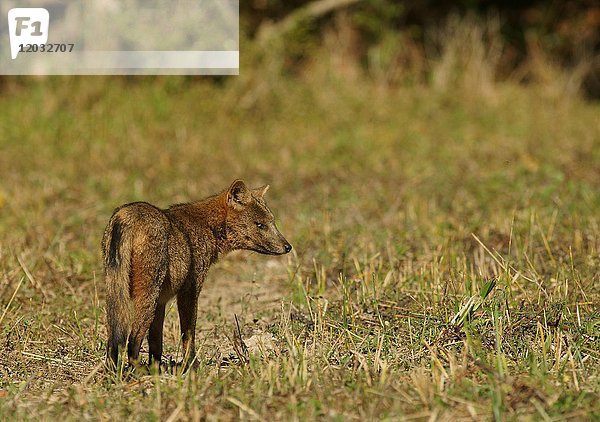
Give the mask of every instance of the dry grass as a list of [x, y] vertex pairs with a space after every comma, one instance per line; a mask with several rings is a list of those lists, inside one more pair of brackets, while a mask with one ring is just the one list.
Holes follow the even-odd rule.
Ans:
[[[600, 417], [600, 294], [600, 128], [598, 107], [544, 86], [497, 83], [473, 63], [469, 64], [483, 85], [470, 85], [456, 77], [452, 57], [441, 58], [430, 84], [390, 85], [363, 73], [338, 74], [325, 45], [301, 76], [282, 76], [275, 66], [242, 69], [243, 76], [216, 82], [178, 78], [135, 79], [83, 78], [51, 79], [13, 87], [0, 101], [0, 352], [0, 418], [23, 419], [331, 419], [594, 419]], [[198, 198], [222, 189], [235, 177], [244, 177], [252, 184], [271, 183], [270, 202], [295, 250], [292, 257], [272, 259], [244, 252], [231, 255], [213, 269], [202, 296], [199, 319], [199, 369], [182, 376], [162, 374], [117, 381], [101, 367], [105, 342], [103, 287], [99, 255], [99, 239], [113, 206], [142, 199], [161, 205]], [[167, 357], [178, 358], [178, 330], [175, 305], [169, 309], [165, 328]], [[249, 355], [236, 355], [236, 313]], [[487, 60], [485, 51], [474, 49], [475, 60]], [[456, 43], [447, 51], [462, 51]]]

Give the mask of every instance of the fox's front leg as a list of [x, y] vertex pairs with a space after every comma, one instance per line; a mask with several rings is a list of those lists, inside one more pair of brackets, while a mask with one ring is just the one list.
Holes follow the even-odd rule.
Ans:
[[195, 354], [195, 332], [197, 313], [198, 292], [193, 288], [183, 289], [177, 294], [177, 301], [182, 339], [183, 361], [183, 366], [185, 367], [194, 360]]

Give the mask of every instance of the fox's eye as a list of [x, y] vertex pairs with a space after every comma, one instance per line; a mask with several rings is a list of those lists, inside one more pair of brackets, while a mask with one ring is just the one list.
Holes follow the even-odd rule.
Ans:
[[256, 222], [256, 226], [261, 230], [266, 230], [267, 228], [268, 227], [264, 224], [259, 222]]

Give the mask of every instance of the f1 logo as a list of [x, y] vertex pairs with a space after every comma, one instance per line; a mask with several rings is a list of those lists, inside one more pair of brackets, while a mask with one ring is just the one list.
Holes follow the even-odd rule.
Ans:
[[32, 44], [45, 44], [48, 38], [49, 18], [48, 10], [44, 8], [14, 8], [9, 10], [8, 15], [8, 20], [12, 60], [16, 58], [21, 48], [21, 45]]

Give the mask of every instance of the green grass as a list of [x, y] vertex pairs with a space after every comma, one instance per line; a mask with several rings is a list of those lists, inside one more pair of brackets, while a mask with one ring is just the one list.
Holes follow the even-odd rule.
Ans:
[[[217, 81], [176, 78], [57, 78], [10, 85], [0, 99], [0, 417], [4, 419], [289, 419], [522, 419], [600, 419], [600, 176], [600, 106], [545, 86], [498, 83], [481, 92], [477, 86], [388, 85], [371, 76], [341, 74], [322, 57], [298, 76], [286, 76], [268, 67], [242, 69], [242, 76]], [[200, 368], [186, 375], [150, 375], [117, 382], [101, 368], [105, 344], [104, 287], [100, 264], [99, 238], [114, 206], [140, 199], [161, 205], [196, 199], [223, 189], [238, 176], [255, 185], [271, 183], [268, 199], [283, 232], [295, 247], [293, 256], [274, 259], [243, 252], [230, 255], [212, 270], [202, 295], [198, 334]], [[244, 340], [262, 339], [243, 365], [232, 351], [237, 313]], [[179, 357], [176, 306], [169, 308], [165, 329], [167, 358]]]

